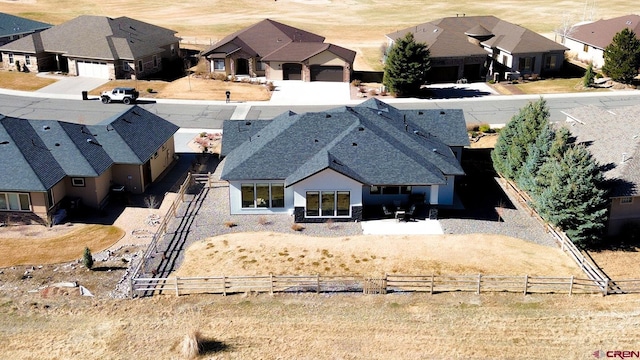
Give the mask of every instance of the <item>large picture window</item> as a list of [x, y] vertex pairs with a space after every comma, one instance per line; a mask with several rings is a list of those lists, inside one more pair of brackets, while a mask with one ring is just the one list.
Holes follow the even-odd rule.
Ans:
[[29, 194], [25, 193], [0, 193], [0, 210], [21, 211], [31, 211]]
[[320, 216], [325, 217], [350, 216], [350, 191], [308, 191], [306, 194], [306, 217], [315, 217]]
[[284, 199], [284, 183], [241, 183], [241, 196], [242, 208], [284, 208], [285, 204]]
[[223, 59], [214, 59], [213, 62], [213, 67], [214, 71], [224, 71], [225, 69], [225, 60]]

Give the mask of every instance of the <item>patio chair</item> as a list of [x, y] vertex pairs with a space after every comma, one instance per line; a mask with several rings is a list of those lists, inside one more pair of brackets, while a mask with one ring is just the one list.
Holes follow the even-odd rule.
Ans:
[[382, 209], [385, 217], [390, 217], [394, 215], [394, 213], [388, 210], [389, 209], [385, 206], [387, 205], [382, 205]]
[[414, 203], [409, 209], [409, 210], [405, 212], [404, 216], [406, 221], [413, 219], [414, 219], [414, 213], [416, 209], [416, 205]]

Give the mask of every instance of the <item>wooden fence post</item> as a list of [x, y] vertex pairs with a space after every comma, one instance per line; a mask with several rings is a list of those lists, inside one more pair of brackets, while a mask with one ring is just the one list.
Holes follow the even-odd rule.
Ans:
[[528, 287], [528, 274], [525, 275], [524, 290], [524, 295], [527, 295]]
[[175, 286], [176, 296], [180, 297], [179, 296], [179, 288], [178, 281], [179, 283], [179, 278], [180, 277], [176, 276], [175, 281]]
[[572, 291], [574, 283], [574, 276], [572, 275], [570, 279], [569, 294], [570, 295], [572, 295]]
[[481, 274], [478, 274], [477, 290], [477, 294], [480, 294], [481, 288]]
[[316, 280], [317, 286], [316, 293], [319, 294], [320, 292], [320, 276], [318, 273], [316, 276]]
[[431, 276], [430, 290], [430, 294], [433, 295], [434, 289], [434, 273], [432, 273]]
[[605, 279], [604, 287], [603, 292], [603, 294], [604, 296], [608, 295], [609, 280], [607, 279]]
[[226, 296], [226, 280], [224, 275], [222, 275], [222, 278], [223, 296]]
[[270, 273], [270, 295], [273, 295], [274, 293], [274, 278], [272, 273]]

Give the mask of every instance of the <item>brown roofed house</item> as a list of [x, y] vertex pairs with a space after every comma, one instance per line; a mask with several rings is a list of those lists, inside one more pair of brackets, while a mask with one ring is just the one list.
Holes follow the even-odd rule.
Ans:
[[142, 78], [163, 70], [163, 59], [175, 60], [180, 58], [179, 38], [175, 36], [175, 31], [126, 17], [112, 18], [101, 16], [84, 15], [43, 31], [19, 39], [0, 47], [3, 57], [9, 60], [2, 63], [6, 71], [16, 69], [18, 64], [25, 70], [33, 72], [58, 71], [72, 75], [110, 79]]
[[623, 29], [628, 28], [633, 31], [640, 39], [640, 16], [631, 14], [610, 19], [601, 19], [594, 22], [581, 23], [574, 25], [563, 37], [561, 33], [559, 41], [569, 48], [570, 53], [574, 54], [579, 60], [592, 63], [594, 67], [601, 68], [604, 64], [604, 50], [612, 41], [614, 36]]
[[356, 53], [351, 50], [332, 44], [324, 43], [324, 37], [268, 19], [265, 19], [253, 25], [227, 36], [202, 53], [209, 63], [211, 73], [220, 73], [230, 76], [264, 77], [269, 80], [335, 81], [340, 82], [349, 82]]
[[502, 78], [526, 76], [534, 74], [540, 75], [560, 70], [563, 64], [565, 47], [532, 31], [515, 24], [510, 23], [493, 16], [459, 16], [443, 18], [411, 27], [386, 35], [391, 46], [395, 40], [403, 37], [409, 32], [413, 33], [415, 40], [427, 44], [431, 57], [431, 68], [429, 82], [451, 82], [465, 78], [469, 81], [476, 81], [499, 74]]

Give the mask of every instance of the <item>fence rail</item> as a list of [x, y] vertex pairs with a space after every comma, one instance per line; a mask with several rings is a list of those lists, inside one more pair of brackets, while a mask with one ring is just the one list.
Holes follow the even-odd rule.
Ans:
[[527, 193], [522, 191], [511, 181], [505, 178], [499, 177], [504, 183], [517, 197], [520, 204], [529, 211], [530, 215], [534, 217], [544, 226], [545, 230], [551, 234], [560, 246], [563, 252], [567, 253], [581, 269], [589, 279], [595, 281], [603, 286], [601, 289], [606, 296], [610, 292], [619, 292], [622, 290], [607, 277], [591, 259], [587, 258], [575, 245], [567, 235], [547, 222], [533, 209], [530, 206], [531, 199]]
[[[503, 276], [499, 275], [398, 275], [394, 274], [374, 279], [370, 278], [346, 276], [298, 275], [225, 276], [158, 278], [138, 278], [132, 280], [132, 291], [136, 294], [172, 294], [179, 295], [203, 293], [227, 295], [228, 294], [253, 292], [266, 293], [299, 293], [303, 292], [324, 293], [345, 292], [371, 294], [383, 294], [395, 292], [415, 292], [436, 293], [461, 291], [466, 292], [517, 292], [525, 294], [534, 293], [550, 293], [583, 294], [604, 293], [608, 287], [607, 281], [570, 277]], [[636, 292], [640, 292], [640, 280], [625, 280], [632, 284]]]

